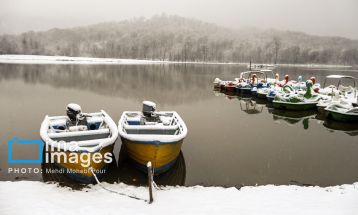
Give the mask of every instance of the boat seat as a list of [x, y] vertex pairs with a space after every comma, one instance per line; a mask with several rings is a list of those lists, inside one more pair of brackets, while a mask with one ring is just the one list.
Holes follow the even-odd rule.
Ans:
[[62, 131], [66, 129], [67, 127], [67, 119], [53, 119], [55, 120], [51, 120], [49, 124], [51, 128], [55, 130]]
[[101, 126], [103, 123], [104, 122], [103, 117], [99, 116], [94, 116], [90, 117], [87, 117], [87, 124], [88, 130], [98, 130]]
[[52, 133], [50, 133], [48, 134], [50, 138], [54, 139], [55, 138], [74, 137], [83, 136], [94, 135], [105, 134], [109, 134], [110, 132], [109, 128], [102, 128], [104, 129], [92, 130], [78, 131], [70, 132]]

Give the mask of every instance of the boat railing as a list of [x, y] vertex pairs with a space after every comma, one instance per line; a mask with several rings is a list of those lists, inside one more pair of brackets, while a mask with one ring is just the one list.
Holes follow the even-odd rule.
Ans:
[[176, 135], [177, 135], [181, 134], [184, 130], [184, 128], [182, 124], [178, 122], [180, 121], [179, 120], [177, 116], [175, 115], [173, 119], [174, 120], [177, 122], [175, 123], [179, 125], [179, 129], [177, 130], [181, 133], [176, 133]]

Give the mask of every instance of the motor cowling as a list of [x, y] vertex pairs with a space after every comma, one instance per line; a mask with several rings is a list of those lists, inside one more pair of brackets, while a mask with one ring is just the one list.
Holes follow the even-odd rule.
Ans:
[[82, 113], [81, 106], [77, 104], [73, 103], [71, 103], [67, 105], [66, 109], [66, 113], [70, 120], [73, 121], [77, 121], [80, 117]]
[[148, 101], [143, 101], [143, 105], [142, 109], [143, 115], [147, 117], [151, 117], [153, 116], [155, 111], [156, 111], [156, 104], [154, 102]]

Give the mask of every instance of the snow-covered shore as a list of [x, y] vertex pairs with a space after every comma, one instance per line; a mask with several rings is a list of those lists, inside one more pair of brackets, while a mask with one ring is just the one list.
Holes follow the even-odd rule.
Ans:
[[132, 59], [125, 59], [103, 58], [80, 57], [57, 56], [30, 55], [0, 55], [0, 63], [17, 64], [129, 64], [127, 65], [134, 64], [159, 64], [168, 63], [165, 61], [142, 60]]
[[[318, 187], [278, 186], [269, 185], [254, 187], [244, 187], [239, 190], [235, 188], [207, 187], [196, 186], [192, 187], [167, 187], [163, 190], [155, 191], [155, 202], [149, 206], [145, 201], [137, 200], [106, 191], [98, 185], [94, 185], [81, 191], [73, 191], [68, 188], [60, 187], [55, 184], [47, 184], [39, 182], [20, 181], [22, 182], [0, 182], [0, 214], [4, 215], [11, 214], [26, 214], [30, 213], [37, 214], [125, 214], [197, 214], [273, 214], [277, 215], [284, 214], [296, 214], [313, 215], [322, 214], [327, 215], [332, 214], [343, 215], [358, 214], [358, 183], [324, 188]], [[134, 195], [140, 198], [147, 199], [148, 195], [146, 187], [134, 187], [121, 184], [104, 184], [104, 186], [112, 190]]]
[[[219, 62], [203, 62], [199, 61], [191, 62], [190, 61], [184, 62], [172, 61], [150, 60], [128, 59], [104, 58], [80, 57], [56, 56], [32, 55], [0, 55], [0, 63], [13, 64], [121, 64], [125, 65], [144, 64], [197, 64], [220, 65], [248, 65], [248, 63]], [[290, 67], [296, 67], [319, 68], [350, 68], [353, 66], [339, 65], [334, 65], [312, 64], [277, 64], [277, 66]]]

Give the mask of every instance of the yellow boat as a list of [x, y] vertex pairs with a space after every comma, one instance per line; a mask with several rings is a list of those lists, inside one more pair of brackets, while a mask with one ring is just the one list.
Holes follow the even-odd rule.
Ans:
[[127, 111], [123, 113], [119, 121], [118, 129], [122, 142], [126, 146], [129, 158], [131, 158], [139, 169], [145, 171], [147, 170], [146, 163], [151, 160], [155, 175], [169, 170], [176, 160], [180, 152], [183, 141], [187, 134], [187, 128], [184, 122], [177, 112], [173, 111], [164, 111], [156, 112], [156, 107], [155, 103], [148, 101], [143, 101], [143, 111]]
[[108, 114], [104, 111], [93, 113], [82, 113], [79, 105], [70, 103], [67, 107], [67, 116], [46, 116], [41, 125], [40, 131], [40, 135], [46, 146], [43, 158], [45, 163], [51, 163], [59, 167], [59, 171], [73, 179], [83, 183], [90, 183], [95, 181], [93, 173], [99, 178], [106, 173], [106, 169], [114, 161], [113, 153], [113, 149], [115, 142], [118, 137], [118, 133], [117, 126]]

